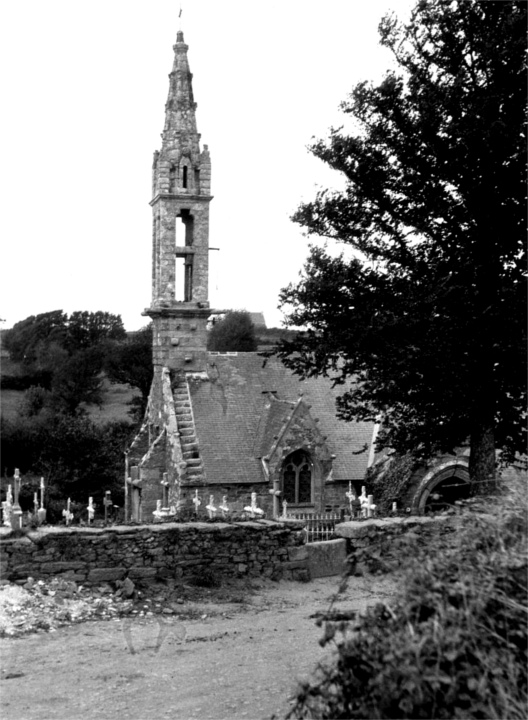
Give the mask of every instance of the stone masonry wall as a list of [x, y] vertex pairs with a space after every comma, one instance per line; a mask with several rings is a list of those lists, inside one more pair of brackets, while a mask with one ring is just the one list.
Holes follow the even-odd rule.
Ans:
[[100, 529], [55, 527], [40, 529], [22, 537], [2, 536], [0, 546], [0, 569], [2, 578], [14, 581], [31, 577], [38, 579], [54, 576], [87, 584], [121, 580], [127, 577], [134, 581], [152, 581], [166, 577], [183, 578], [209, 571], [220, 577], [260, 576], [301, 580], [309, 580], [308, 553], [303, 543], [302, 523], [294, 521], [277, 522], [261, 521], [257, 522], [219, 523], [166, 523], [144, 526], [117, 526]]
[[461, 521], [459, 516], [416, 516], [405, 518], [399, 517], [345, 522], [336, 526], [336, 535], [341, 538], [345, 538], [347, 543], [347, 562], [352, 574], [362, 574], [366, 572], [390, 572], [396, 570], [421, 547], [435, 543], [441, 545], [452, 544], [457, 541], [456, 531]]

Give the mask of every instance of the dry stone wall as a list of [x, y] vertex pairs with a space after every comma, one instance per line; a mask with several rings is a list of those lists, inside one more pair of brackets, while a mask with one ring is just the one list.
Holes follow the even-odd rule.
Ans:
[[260, 522], [164, 524], [141, 526], [116, 526], [102, 529], [54, 527], [41, 529], [21, 537], [3, 536], [0, 545], [0, 568], [2, 578], [12, 581], [24, 579], [30, 576], [36, 579], [59, 575], [63, 578], [86, 584], [93, 584], [122, 580], [127, 577], [134, 581], [150, 581], [171, 577], [178, 579], [210, 572], [219, 577], [260, 576], [301, 580], [309, 580], [308, 554], [303, 542], [302, 523], [295, 521], [275, 522]]
[[412, 555], [417, 553], [421, 547], [449, 545], [457, 542], [456, 531], [461, 522], [460, 515], [439, 515], [437, 516], [420, 516], [387, 518], [345, 522], [336, 526], [336, 535], [347, 540], [347, 563], [352, 574], [362, 574], [366, 572], [390, 572], [398, 569]]

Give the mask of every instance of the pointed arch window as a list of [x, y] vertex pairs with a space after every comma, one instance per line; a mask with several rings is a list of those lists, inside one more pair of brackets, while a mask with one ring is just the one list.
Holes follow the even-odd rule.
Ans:
[[312, 463], [309, 454], [302, 450], [298, 450], [288, 455], [284, 462], [282, 472], [282, 497], [289, 505], [312, 504], [313, 500]]

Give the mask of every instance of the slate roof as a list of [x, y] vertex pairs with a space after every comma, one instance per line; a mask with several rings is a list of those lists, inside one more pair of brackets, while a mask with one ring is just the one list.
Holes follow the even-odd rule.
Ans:
[[[265, 479], [260, 458], [271, 441], [270, 434], [275, 426], [280, 427], [288, 409], [297, 401], [301, 392], [305, 401], [312, 406], [310, 412], [314, 418], [319, 418], [319, 428], [326, 437], [329, 451], [336, 456], [333, 465], [333, 480], [363, 480], [367, 468], [368, 450], [358, 455], [353, 454], [365, 446], [370, 447], [373, 425], [369, 423], [346, 423], [336, 418], [335, 399], [339, 392], [332, 389], [327, 378], [314, 378], [301, 380], [286, 369], [277, 358], [264, 359], [256, 353], [221, 354], [209, 353], [208, 360], [209, 381], [197, 379], [189, 382], [196, 432], [208, 482], [222, 484], [261, 482]], [[279, 403], [266, 401], [268, 392], [275, 392]]]

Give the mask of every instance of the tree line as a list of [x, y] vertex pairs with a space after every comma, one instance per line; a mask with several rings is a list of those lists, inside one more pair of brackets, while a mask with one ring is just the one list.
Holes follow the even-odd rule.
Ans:
[[[21, 503], [23, 509], [30, 509], [39, 477], [45, 477], [49, 521], [59, 522], [66, 497], [85, 506], [89, 496], [93, 496], [96, 504], [102, 504], [103, 493], [109, 489], [116, 504], [122, 504], [124, 461], [124, 454], [136, 431], [137, 422], [143, 416], [152, 378], [152, 334], [150, 326], [130, 335], [126, 333], [120, 316], [105, 312], [75, 312], [69, 315], [60, 310], [28, 317], [4, 333], [3, 345], [9, 352], [12, 375], [2, 375], [2, 389], [25, 390], [20, 413], [15, 419], [1, 418], [2, 475], [12, 476], [15, 466], [34, 480], [23, 485]], [[102, 403], [104, 378], [137, 388], [141, 394], [134, 399], [129, 418], [100, 425], [93, 422], [85, 412], [88, 405]]]

